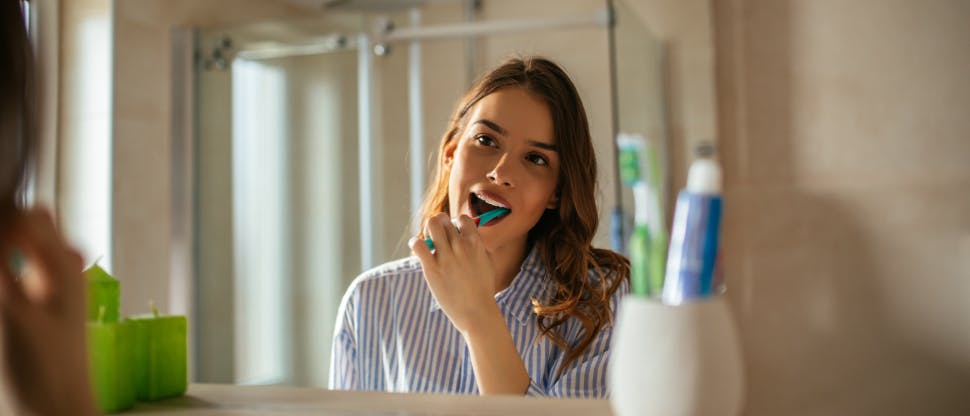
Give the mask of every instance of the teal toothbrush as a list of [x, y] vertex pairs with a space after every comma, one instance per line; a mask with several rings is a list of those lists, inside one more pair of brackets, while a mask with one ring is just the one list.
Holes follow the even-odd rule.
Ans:
[[[508, 214], [510, 210], [506, 208], [498, 208], [493, 210], [492, 210], [473, 218], [476, 222], [478, 227], [484, 226], [487, 223], [493, 220]], [[434, 250], [435, 248], [432, 239], [429, 237], [424, 240], [429, 249]]]

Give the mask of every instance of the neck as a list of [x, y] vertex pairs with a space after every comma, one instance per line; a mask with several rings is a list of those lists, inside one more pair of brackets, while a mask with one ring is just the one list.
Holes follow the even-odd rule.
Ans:
[[490, 251], [490, 256], [496, 272], [495, 291], [498, 293], [508, 287], [520, 271], [523, 262], [527, 253], [526, 239], [524, 237], [522, 240], [500, 247]]

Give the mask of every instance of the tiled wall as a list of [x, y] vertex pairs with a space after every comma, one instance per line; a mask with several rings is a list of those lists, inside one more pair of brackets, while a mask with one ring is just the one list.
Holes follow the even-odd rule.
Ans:
[[970, 3], [963, 1], [858, 0], [854, 1], [732, 0], [714, 2], [721, 157], [725, 168], [726, 210], [723, 260], [731, 297], [741, 327], [749, 386], [746, 415], [852, 414], [857, 415], [970, 415], [970, 302], [970, 81], [970, 47]]

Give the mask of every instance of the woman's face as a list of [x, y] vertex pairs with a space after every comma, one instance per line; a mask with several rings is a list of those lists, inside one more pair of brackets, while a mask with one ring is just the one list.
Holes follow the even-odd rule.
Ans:
[[454, 140], [455, 145], [448, 149], [446, 162], [451, 164], [449, 183], [449, 210], [452, 218], [464, 215], [475, 217], [497, 207], [504, 207], [510, 210], [508, 214], [478, 229], [489, 252], [511, 244], [524, 244], [529, 232], [546, 210], [557, 206], [556, 192], [560, 163], [550, 110], [543, 101], [520, 87], [507, 87], [487, 95], [469, 110], [465, 127]]

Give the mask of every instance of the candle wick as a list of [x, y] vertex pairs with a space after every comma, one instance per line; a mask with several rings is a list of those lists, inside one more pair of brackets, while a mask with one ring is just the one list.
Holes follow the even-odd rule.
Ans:
[[91, 266], [97, 266], [99, 262], [103, 259], [104, 255], [102, 254], [96, 259], [94, 261]]
[[157, 318], [159, 315], [159, 313], [156, 306], [155, 305], [153, 300], [149, 300], [149, 305], [152, 311], [153, 315], [153, 316]]

